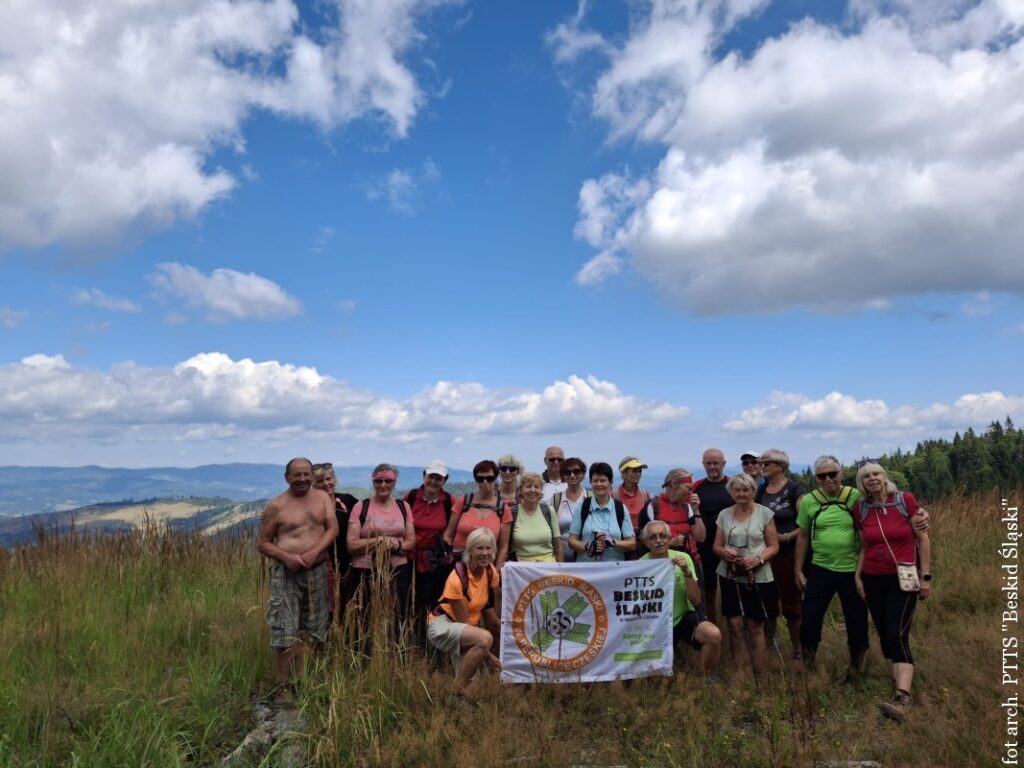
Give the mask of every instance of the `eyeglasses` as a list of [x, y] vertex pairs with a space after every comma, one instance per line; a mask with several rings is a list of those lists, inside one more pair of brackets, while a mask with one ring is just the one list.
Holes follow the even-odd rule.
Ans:
[[333, 464], [330, 462], [324, 462], [322, 463], [317, 463], [312, 465], [312, 469], [315, 471], [322, 469], [333, 469]]
[[836, 480], [839, 476], [839, 471], [833, 471], [829, 472], [825, 472], [816, 474], [817, 479], [822, 480]]
[[373, 479], [373, 483], [378, 484], [393, 485], [396, 481], [392, 479], [380, 478], [376, 478], [378, 479]]
[[576, 468], [564, 470], [562, 474], [568, 476], [582, 476], [584, 473], [582, 469]]
[[492, 475], [486, 476], [476, 476], [474, 480], [478, 483], [494, 483], [496, 480], [496, 476]]
[[513, 465], [499, 465], [499, 469], [501, 472], [512, 473], [518, 473], [520, 467]]
[[564, 457], [545, 457], [545, 461], [552, 463], [560, 463], [564, 461]]
[[866, 458], [856, 462], [856, 467], [859, 469], [869, 463], [874, 464], [880, 464], [880, 461], [876, 459]]

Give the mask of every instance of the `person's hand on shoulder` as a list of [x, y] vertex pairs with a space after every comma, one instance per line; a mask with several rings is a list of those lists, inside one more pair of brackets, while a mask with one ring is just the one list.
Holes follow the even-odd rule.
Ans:
[[924, 533], [928, 531], [930, 526], [930, 515], [927, 510], [923, 508], [919, 508], [918, 513], [911, 518], [911, 522], [914, 528], [918, 531]]

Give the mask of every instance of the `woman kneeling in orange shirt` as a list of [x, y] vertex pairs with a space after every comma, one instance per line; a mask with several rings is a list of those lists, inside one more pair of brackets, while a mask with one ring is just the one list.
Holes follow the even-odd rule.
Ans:
[[473, 701], [468, 686], [479, 667], [485, 662], [495, 669], [501, 669], [500, 661], [491, 652], [493, 634], [481, 626], [484, 618], [493, 626], [499, 625], [495, 611], [495, 592], [499, 584], [499, 572], [494, 565], [496, 542], [494, 535], [487, 529], [479, 528], [472, 531], [467, 538], [462, 562], [458, 563], [448, 577], [439, 603], [428, 616], [427, 640], [432, 646], [449, 655], [455, 663], [456, 671], [454, 687], [457, 694]]

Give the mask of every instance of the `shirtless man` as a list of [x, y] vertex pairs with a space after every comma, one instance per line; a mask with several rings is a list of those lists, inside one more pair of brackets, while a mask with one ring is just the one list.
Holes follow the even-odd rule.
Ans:
[[303, 675], [305, 635], [320, 643], [325, 641], [329, 623], [327, 580], [327, 549], [339, 533], [333, 502], [324, 491], [313, 488], [313, 466], [306, 458], [295, 458], [288, 462], [284, 476], [290, 488], [268, 503], [264, 513], [257, 545], [260, 553], [273, 559], [270, 572], [270, 593], [267, 618], [271, 631], [271, 646], [274, 652], [275, 673], [279, 684], [289, 683], [293, 669], [296, 677]]

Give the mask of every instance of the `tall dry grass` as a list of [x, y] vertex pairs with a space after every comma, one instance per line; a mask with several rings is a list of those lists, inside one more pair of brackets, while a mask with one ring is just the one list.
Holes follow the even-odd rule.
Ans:
[[[775, 670], [759, 688], [746, 670], [727, 671], [723, 685], [707, 688], [688, 659], [674, 679], [586, 685], [503, 686], [492, 676], [481, 680], [482, 709], [463, 710], [448, 693], [450, 673], [433, 669], [406, 641], [378, 641], [365, 657], [351, 632], [335, 631], [323, 653], [311, 663], [300, 697], [308, 732], [296, 736], [317, 766], [529, 765], [810, 766], [825, 760], [874, 759], [886, 766], [997, 765], [1003, 727], [998, 676], [1001, 602], [997, 547], [1003, 539], [999, 499], [992, 495], [973, 499], [957, 497], [932, 505], [934, 596], [919, 609], [911, 638], [917, 659], [913, 716], [901, 727], [882, 719], [875, 705], [890, 693], [874, 635], [866, 680], [853, 688], [839, 685], [847, 660], [840, 615], [830, 614], [815, 676], [775, 660]], [[42, 537], [39, 544], [0, 559], [0, 765], [25, 766], [215, 765], [249, 725], [251, 699], [273, 687], [265, 621], [265, 571], [250, 540], [215, 541], [153, 529], [147, 533], [97, 539]], [[391, 614], [386, 590], [376, 591], [378, 617]]]
[[263, 646], [254, 625], [259, 608], [259, 588], [250, 539], [207, 540], [197, 533], [176, 533], [151, 524], [144, 531], [114, 536], [52, 536], [38, 530], [38, 544], [6, 553], [0, 570], [0, 766], [162, 766], [212, 764], [238, 739], [249, 717], [248, 696], [266, 675]]

